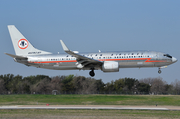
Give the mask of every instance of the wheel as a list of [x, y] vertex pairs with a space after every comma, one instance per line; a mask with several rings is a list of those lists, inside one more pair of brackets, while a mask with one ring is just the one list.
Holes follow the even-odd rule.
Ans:
[[158, 70], [158, 73], [161, 74], [161, 70]]
[[96, 76], [95, 75], [94, 71], [93, 70], [89, 72], [89, 75], [92, 77]]

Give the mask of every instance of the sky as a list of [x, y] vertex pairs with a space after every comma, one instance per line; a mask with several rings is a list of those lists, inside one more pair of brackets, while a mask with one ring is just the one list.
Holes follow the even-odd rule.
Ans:
[[[32, 67], [28, 67], [22, 64], [14, 62], [12, 58], [4, 54], [5, 53], [15, 54], [8, 30], [6, 25], [15, 25], [20, 32], [30, 41], [33, 46], [41, 50], [52, 52], [56, 54], [64, 52], [59, 41], [60, 39], [64, 41], [68, 48], [74, 51], [85, 52], [98, 52], [98, 50], [105, 51], [120, 51], [143, 50], [150, 50], [168, 53], [178, 59], [180, 59], [180, 4], [179, 0], [170, 1], [168, 0], [153, 0], [149, 1], [141, 0], [76, 0], [32, 0], [28, 1], [18, 0], [0, 0], [0, 62], [0, 75], [9, 74], [7, 73], [24, 76], [37, 75], [47, 75], [51, 77], [56, 76], [73, 74], [73, 75], [89, 77], [89, 71], [69, 70], [64, 71], [62, 70], [51, 70]], [[179, 61], [162, 70], [162, 74], [158, 74], [158, 68], [130, 68], [122, 69], [118, 72], [112, 73], [104, 73], [100, 70], [96, 71], [95, 79], [101, 79], [104, 83], [126, 77], [139, 79], [151, 77], [161, 77], [169, 84], [177, 79], [180, 80], [180, 61]]]

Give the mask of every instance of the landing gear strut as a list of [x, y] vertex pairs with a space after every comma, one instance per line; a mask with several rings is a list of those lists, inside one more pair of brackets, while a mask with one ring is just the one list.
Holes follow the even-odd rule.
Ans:
[[158, 73], [161, 74], [161, 72], [162, 72], [160, 68], [159, 67]]
[[92, 69], [89, 73], [90, 76], [93, 77], [95, 76], [94, 69]]

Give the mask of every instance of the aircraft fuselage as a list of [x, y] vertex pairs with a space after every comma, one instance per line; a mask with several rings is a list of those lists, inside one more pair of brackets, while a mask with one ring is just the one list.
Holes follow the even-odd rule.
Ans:
[[[158, 52], [152, 51], [130, 51], [126, 52], [108, 52], [88, 53], [79, 53], [83, 56], [89, 57], [89, 58], [97, 60], [103, 62], [118, 62], [119, 68], [133, 68], [152, 67], [161, 67], [169, 65], [173, 63], [177, 60], [173, 57], [167, 57], [165, 53]], [[59, 70], [73, 70], [77, 69], [89, 70], [92, 68], [94, 68], [96, 70], [100, 70], [102, 69], [101, 66], [94, 64], [86, 65], [86, 67], [80, 68], [77, 67], [79, 63], [78, 64], [77, 58], [72, 56], [68, 54], [61, 54], [53, 55], [49, 54], [51, 55], [41, 55], [37, 56], [37, 55], [32, 56], [28, 56], [28, 60], [18, 60], [18, 58], [16, 58], [16, 61], [23, 64], [40, 68], [50, 69]]]

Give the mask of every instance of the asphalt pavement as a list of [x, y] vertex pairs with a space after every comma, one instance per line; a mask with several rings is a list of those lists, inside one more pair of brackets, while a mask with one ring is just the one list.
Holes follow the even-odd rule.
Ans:
[[111, 105], [51, 105], [47, 104], [45, 105], [22, 105], [6, 106], [0, 106], [0, 110], [3, 109], [63, 109], [61, 110], [74, 109], [81, 110], [83, 109], [88, 110], [92, 109], [96, 110], [94, 109], [112, 110], [175, 110], [180, 111], [180, 106], [155, 106], [157, 105], [153, 106], [133, 106]]

